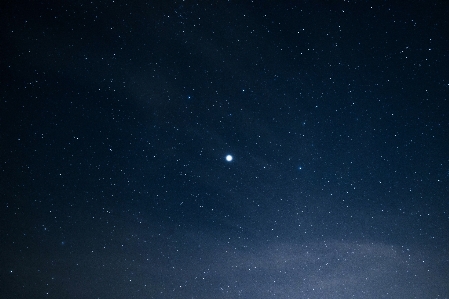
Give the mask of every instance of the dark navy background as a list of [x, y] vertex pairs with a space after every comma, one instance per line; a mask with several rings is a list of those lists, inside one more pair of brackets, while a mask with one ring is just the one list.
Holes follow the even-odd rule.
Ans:
[[[1, 6], [0, 170], [1, 298], [449, 298], [449, 101], [449, 4], [444, 1], [416, 1], [412, 3], [353, 1], [142, 1], [10, 2]], [[230, 163], [224, 158], [230, 153], [235, 158]]]

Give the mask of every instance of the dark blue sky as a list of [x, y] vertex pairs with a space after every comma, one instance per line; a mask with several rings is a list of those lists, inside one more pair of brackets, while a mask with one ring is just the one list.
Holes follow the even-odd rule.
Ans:
[[1, 29], [0, 176], [2, 252], [0, 277], [2, 298], [444, 298], [449, 297], [449, 117], [449, 31], [449, 5], [444, 1], [416, 1], [412, 3], [352, 1], [282, 1], [257, 3], [250, 1], [180, 1], [116, 2], [37, 3], [21, 1], [2, 5]]

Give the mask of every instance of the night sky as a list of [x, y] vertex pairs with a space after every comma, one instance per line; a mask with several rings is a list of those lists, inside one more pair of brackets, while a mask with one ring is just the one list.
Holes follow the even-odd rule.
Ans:
[[0, 222], [0, 298], [219, 298], [449, 298], [449, 11], [448, 1], [108, 1], [7, 1], [0, 7]]

